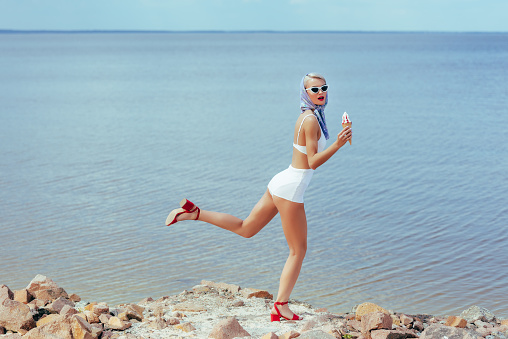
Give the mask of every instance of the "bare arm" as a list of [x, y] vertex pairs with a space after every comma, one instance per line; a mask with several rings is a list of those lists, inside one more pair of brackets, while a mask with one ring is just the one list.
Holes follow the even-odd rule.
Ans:
[[305, 136], [306, 140], [306, 148], [309, 167], [312, 169], [316, 169], [323, 164], [333, 156], [347, 141], [351, 139], [352, 133], [350, 128], [346, 127], [337, 135], [337, 139], [327, 148], [321, 152], [317, 153], [318, 145], [318, 138], [320, 130], [319, 125], [316, 119], [307, 119], [310, 121], [304, 123]]

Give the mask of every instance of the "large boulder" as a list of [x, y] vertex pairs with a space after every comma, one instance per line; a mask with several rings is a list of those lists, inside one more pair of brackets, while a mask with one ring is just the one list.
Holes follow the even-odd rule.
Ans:
[[6, 299], [0, 305], [0, 326], [6, 329], [23, 334], [36, 326], [36, 324], [30, 311], [30, 307], [24, 304], [14, 300]]
[[48, 303], [61, 297], [68, 298], [68, 295], [65, 290], [57, 285], [54, 281], [47, 277], [43, 275], [38, 274], [29, 284], [26, 288], [36, 299], [42, 300]]

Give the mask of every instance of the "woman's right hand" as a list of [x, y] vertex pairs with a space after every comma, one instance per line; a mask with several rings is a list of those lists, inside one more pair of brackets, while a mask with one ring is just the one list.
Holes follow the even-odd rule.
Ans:
[[352, 131], [350, 127], [349, 126], [345, 126], [342, 131], [338, 134], [336, 142], [339, 148], [341, 147], [348, 141], [352, 138]]

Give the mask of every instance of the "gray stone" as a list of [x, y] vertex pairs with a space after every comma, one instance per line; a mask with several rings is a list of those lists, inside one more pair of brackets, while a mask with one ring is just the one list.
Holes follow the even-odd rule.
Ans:
[[481, 336], [474, 331], [460, 328], [452, 327], [447, 326], [439, 324], [433, 324], [424, 330], [421, 335], [419, 339], [441, 339], [445, 337], [449, 339], [477, 339]]
[[495, 319], [495, 315], [487, 309], [479, 307], [479, 306], [474, 305], [469, 308], [461, 313], [460, 317], [466, 320], [470, 323], [473, 323], [478, 320], [490, 322], [494, 320]]

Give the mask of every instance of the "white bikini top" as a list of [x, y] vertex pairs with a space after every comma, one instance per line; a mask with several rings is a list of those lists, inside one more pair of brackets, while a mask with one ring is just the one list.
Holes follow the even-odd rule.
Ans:
[[[309, 114], [303, 118], [300, 125], [297, 136], [297, 140], [295, 144], [294, 142], [292, 146], [302, 153], [307, 155], [306, 150], [306, 146], [298, 145], [298, 142], [300, 131], [303, 125], [304, 120], [308, 117], [310, 116], [314, 116], [315, 118], [314, 114]], [[317, 153], [321, 152], [325, 149], [326, 145], [326, 137], [325, 139], [324, 134], [321, 129], [321, 136], [319, 140], [318, 141], [318, 148]]]

